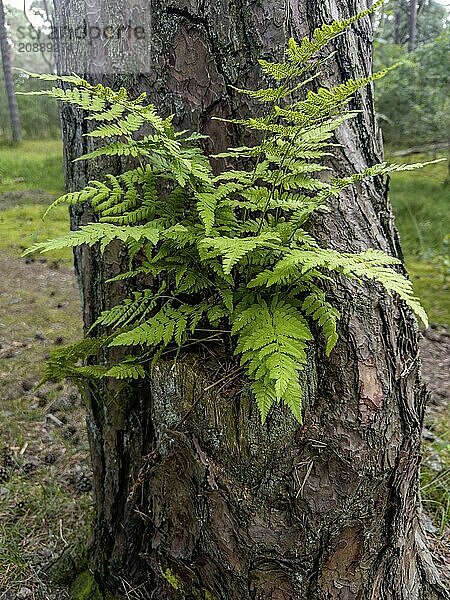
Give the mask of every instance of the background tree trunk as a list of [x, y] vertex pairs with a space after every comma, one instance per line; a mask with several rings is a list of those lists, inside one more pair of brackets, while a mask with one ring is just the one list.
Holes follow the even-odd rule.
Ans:
[[[287, 413], [276, 412], [261, 426], [254, 403], [239, 381], [234, 388], [204, 388], [215, 382], [231, 360], [190, 356], [175, 366], [161, 362], [152, 380], [131, 386], [111, 403], [104, 397], [92, 398], [88, 421], [93, 466], [96, 516], [92, 554], [93, 568], [100, 585], [118, 593], [134, 589], [136, 597], [166, 600], [178, 598], [234, 600], [396, 599], [417, 600], [444, 598], [424, 543], [419, 521], [418, 475], [422, 421], [426, 395], [420, 382], [416, 324], [407, 309], [372, 286], [340, 281], [328, 290], [342, 313], [339, 344], [329, 359], [317, 347], [305, 383], [307, 390], [303, 428]], [[153, 0], [140, 14], [144, 26], [152, 27], [148, 42], [154, 64], [146, 75], [109, 77], [105, 83], [125, 84], [137, 93], [145, 89], [164, 115], [175, 112], [177, 127], [196, 129], [208, 134], [207, 150], [220, 150], [243, 141], [240, 131], [210, 119], [214, 116], [242, 116], [254, 110], [248, 98], [237, 94], [230, 86], [253, 87], [262, 81], [256, 58], [281, 58], [289, 35], [298, 39], [322, 23], [347, 16], [364, 7], [361, 2], [309, 0], [305, 2], [266, 0], [251, 4], [243, 0]], [[372, 247], [401, 255], [384, 181], [375, 181], [341, 195], [330, 216], [316, 220], [314, 230], [321, 241], [349, 252]], [[332, 165], [343, 175], [381, 161], [382, 148], [374, 116], [372, 88], [366, 89], [353, 104], [363, 112], [340, 129], [337, 140], [343, 146]], [[97, 253], [80, 249], [75, 257], [82, 292], [85, 324], [88, 328], [98, 314], [125, 294], [123, 283], [106, 284], [104, 280], [118, 272], [121, 249], [114, 248], [101, 259]], [[371, 29], [368, 17], [336, 41], [337, 55], [324, 68], [321, 83], [332, 84], [369, 74], [371, 58]], [[62, 116], [68, 189], [75, 189], [100, 174], [106, 166], [70, 162], [89, 148], [80, 114], [65, 106]], [[84, 11], [82, 0], [66, 0], [58, 9], [58, 20], [76, 25]], [[72, 223], [75, 228], [91, 217], [89, 209], [72, 211]], [[113, 0], [101, 4], [114, 11]]]
[[3, 0], [0, 0], [0, 50], [2, 58], [4, 78], [5, 87], [8, 103], [10, 115], [13, 142], [20, 142], [21, 138], [21, 132], [20, 119], [16, 96], [15, 95], [12, 68], [11, 50], [8, 43], [6, 31], [5, 15], [3, 3]]
[[400, 44], [403, 42], [402, 35], [402, 1], [400, 1], [394, 13], [394, 44]]
[[409, 14], [408, 29], [409, 33], [408, 38], [408, 52], [412, 52], [415, 48], [416, 44], [417, 20], [418, 8], [417, 4], [417, 0], [410, 0]]

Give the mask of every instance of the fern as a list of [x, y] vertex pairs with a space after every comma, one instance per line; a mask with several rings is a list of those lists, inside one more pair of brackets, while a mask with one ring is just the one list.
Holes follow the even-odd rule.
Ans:
[[99, 242], [102, 251], [104, 251], [107, 245], [116, 239], [125, 242], [130, 239], [139, 240], [143, 239], [152, 243], [156, 244], [159, 238], [159, 230], [148, 225], [132, 226], [117, 226], [104, 223], [90, 223], [77, 230], [60, 237], [44, 242], [35, 244], [25, 251], [24, 255], [38, 251], [43, 253], [59, 249], [78, 246], [84, 244], [91, 246]]
[[122, 362], [115, 365], [105, 371], [102, 375], [102, 377], [111, 377], [117, 379], [127, 379], [137, 379], [145, 377], [146, 372], [143, 366], [138, 364], [134, 364], [134, 358], [131, 358], [129, 362]]
[[103, 311], [91, 327], [91, 330], [100, 325], [109, 326], [113, 325], [117, 328], [126, 326], [143, 318], [149, 310], [153, 309], [165, 288], [164, 284], [156, 294], [154, 290], [147, 289], [141, 292], [133, 292], [132, 298], [127, 298], [121, 303], [106, 311]]
[[[223, 270], [224, 274], [229, 275], [236, 264], [244, 257], [256, 249], [263, 247], [276, 249], [278, 245], [273, 242], [280, 242], [279, 237], [272, 233], [264, 233], [256, 236], [245, 238], [217, 237], [219, 238], [204, 238], [201, 243], [201, 247], [206, 250], [202, 255], [204, 257], [214, 257], [219, 255], [223, 257]], [[209, 247], [213, 249], [208, 251]]]
[[203, 304], [192, 306], [186, 304], [174, 309], [170, 303], [152, 316], [149, 320], [127, 332], [121, 333], [111, 341], [110, 346], [133, 346], [137, 345], [155, 347], [162, 343], [166, 347], [173, 339], [180, 347], [187, 331], [193, 333], [207, 307]]
[[306, 347], [312, 336], [306, 321], [296, 307], [297, 302], [289, 303], [276, 296], [269, 305], [265, 300], [260, 298], [247, 308], [247, 301], [238, 306], [232, 317], [232, 334], [237, 335], [236, 353], [241, 355], [241, 364], [245, 364], [249, 375], [255, 382], [253, 389], [263, 421], [264, 421], [273, 402], [284, 400], [296, 418], [301, 422], [301, 388], [299, 382], [299, 372], [307, 362]]
[[297, 44], [294, 39], [290, 38], [286, 54], [287, 61], [284, 63], [270, 63], [261, 59], [259, 63], [263, 70], [276, 80], [283, 80], [301, 76], [316, 65], [308, 62], [312, 59], [331, 41], [346, 30], [355, 22], [371, 14], [382, 4], [384, 0], [377, 0], [372, 7], [357, 14], [347, 19], [323, 25], [314, 30], [311, 41], [308, 37], [303, 38], [300, 44]]
[[[339, 311], [327, 300], [326, 285], [338, 275], [352, 278], [364, 285], [369, 279], [409, 306], [425, 324], [427, 316], [413, 292], [411, 283], [395, 269], [400, 260], [373, 249], [356, 254], [321, 247], [306, 228], [309, 218], [318, 211], [333, 211], [333, 201], [343, 189], [365, 179], [419, 166], [378, 164], [343, 178], [330, 176], [326, 158], [333, 154], [335, 132], [343, 123], [359, 114], [346, 108], [355, 93], [387, 71], [327, 88], [304, 92], [318, 74], [317, 68], [328, 58], [322, 51], [329, 42], [376, 8], [381, 2], [353, 17], [320, 27], [298, 43], [290, 39], [283, 63], [260, 62], [263, 71], [276, 82], [269, 87], [240, 91], [262, 104], [266, 112], [231, 122], [261, 133], [261, 141], [253, 146], [233, 148], [216, 156], [240, 161], [241, 169], [227, 169], [215, 176], [209, 160], [196, 143], [205, 136], [174, 131], [171, 116], [163, 120], [143, 95], [133, 100], [124, 89], [116, 91], [100, 85], [94, 86], [79, 77], [35, 76], [61, 85], [43, 93], [84, 110], [94, 149], [76, 160], [92, 160], [100, 156], [127, 156], [139, 159], [139, 165], [119, 175], [106, 174], [104, 181], [91, 181], [84, 189], [65, 194], [52, 205], [90, 203], [94, 213], [93, 222], [63, 236], [31, 247], [26, 253], [96, 243], [103, 252], [112, 241], [121, 244], [128, 257], [127, 269], [108, 281], [127, 280], [132, 291], [129, 297], [99, 315], [87, 338], [79, 344], [51, 354], [43, 378], [70, 377], [80, 383], [111, 377], [124, 381], [144, 377], [165, 352], [177, 355], [183, 346], [224, 341], [233, 348], [247, 374], [263, 422], [274, 405], [285, 403], [298, 421], [302, 421], [302, 381], [314, 339], [311, 329], [325, 338], [325, 355], [329, 355], [338, 341]], [[110, 365], [108, 348], [132, 349], [121, 361]]]
[[304, 314], [315, 320], [321, 328], [326, 339], [326, 353], [328, 357], [338, 340], [337, 324], [340, 314], [331, 304], [326, 301], [325, 294], [320, 288], [315, 288], [311, 293], [307, 295], [303, 302], [301, 307]]

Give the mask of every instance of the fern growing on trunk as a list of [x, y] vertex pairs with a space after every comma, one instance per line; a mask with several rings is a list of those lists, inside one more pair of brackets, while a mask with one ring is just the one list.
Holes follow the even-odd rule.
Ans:
[[[298, 421], [302, 422], [302, 371], [308, 360], [308, 346], [318, 342], [310, 329], [314, 322], [322, 331], [328, 356], [338, 340], [339, 311], [327, 301], [324, 283], [337, 274], [361, 280], [371, 279], [408, 304], [425, 324], [427, 318], [408, 280], [391, 267], [400, 261], [375, 249], [355, 254], [320, 247], [305, 225], [315, 211], [333, 210], [333, 201], [343, 189], [363, 179], [413, 167], [379, 164], [343, 179], [329, 176], [326, 160], [333, 150], [333, 135], [339, 125], [357, 114], [345, 108], [355, 91], [384, 75], [386, 71], [336, 86], [302, 94], [302, 88], [317, 77], [317, 68], [324, 59], [317, 56], [327, 43], [370, 10], [352, 18], [321, 27], [299, 44], [290, 39], [284, 63], [259, 62], [263, 71], [273, 79], [273, 87], [256, 90], [239, 90], [269, 108], [261, 115], [231, 122], [261, 132], [261, 142], [255, 146], [235, 148], [217, 156], [249, 165], [247, 169], [226, 170], [215, 177], [210, 160], [195, 142], [203, 136], [174, 131], [171, 117], [162, 119], [143, 96], [131, 100], [124, 88], [116, 92], [101, 85], [94, 86], [79, 77], [32, 76], [63, 83], [43, 93], [86, 110], [88, 120], [96, 125], [86, 135], [107, 142], [78, 160], [93, 160], [100, 156], [129, 156], [139, 160], [139, 166], [118, 176], [106, 175], [105, 181], [92, 181], [84, 189], [61, 196], [54, 204], [90, 202], [97, 220], [60, 238], [33, 245], [26, 253], [87, 244], [99, 244], [103, 252], [113, 240], [120, 240], [129, 253], [128, 270], [114, 279], [151, 280], [149, 288], [137, 287], [130, 297], [99, 316], [93, 328], [107, 331], [107, 335], [87, 338], [78, 344], [54, 353], [49, 359], [43, 379], [70, 377], [79, 383], [109, 377], [127, 380], [145, 376], [164, 351], [177, 351], [189, 344], [227, 337], [248, 376], [263, 422], [274, 404], [285, 403]], [[128, 347], [131, 351], [119, 364], [86, 365], [105, 348]]]

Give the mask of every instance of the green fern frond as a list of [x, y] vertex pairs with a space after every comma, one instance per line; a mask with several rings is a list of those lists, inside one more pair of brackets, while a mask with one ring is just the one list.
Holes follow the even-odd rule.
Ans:
[[279, 63], [267, 61], [263, 59], [259, 59], [258, 62], [263, 72], [271, 77], [278, 82], [280, 81], [293, 79], [302, 76], [308, 68], [296, 66], [289, 62]]
[[223, 260], [223, 270], [225, 274], [230, 274], [234, 266], [244, 257], [258, 248], [262, 247], [276, 249], [278, 248], [278, 244], [281, 240], [276, 234], [270, 233], [263, 233], [257, 236], [245, 238], [231, 238], [227, 237], [205, 238], [200, 242], [199, 248], [202, 252], [204, 258], [212, 258], [218, 256], [222, 256]]
[[[270, 410], [277, 401], [277, 398], [272, 385], [267, 381], [258, 379], [258, 380], [252, 382], [251, 386], [261, 418], [262, 423], [265, 423]], [[301, 408], [300, 410], [300, 418], [296, 418], [301, 423]]]
[[280, 173], [275, 172], [264, 177], [264, 181], [272, 185], [275, 185], [285, 191], [298, 190], [316, 191], [328, 188], [329, 186], [327, 183], [315, 178], [305, 177], [302, 172], [298, 173], [287, 172], [280, 175]]
[[335, 38], [346, 30], [354, 23], [373, 13], [382, 4], [384, 0], [378, 0], [368, 9], [364, 10], [349, 18], [335, 21], [330, 24], [325, 24], [320, 27], [315, 29], [311, 39], [304, 37], [299, 45], [291, 38], [289, 41], [286, 56], [291, 63], [297, 65], [306, 63]]
[[99, 242], [103, 252], [107, 245], [116, 239], [126, 242], [131, 239], [138, 240], [146, 240], [154, 244], [158, 243], [159, 237], [159, 230], [148, 225], [132, 226], [117, 226], [105, 223], [91, 223], [75, 231], [71, 231], [66, 235], [33, 245], [23, 252], [23, 256], [31, 253], [38, 252], [43, 253], [64, 248], [75, 247], [84, 244], [91, 246]]
[[[233, 326], [232, 333], [238, 336], [236, 353], [241, 355], [241, 364], [245, 364], [249, 376], [257, 382], [255, 392], [263, 421], [274, 399], [285, 402], [297, 420], [301, 423], [301, 391], [299, 383], [299, 372], [307, 362], [306, 349], [307, 343], [313, 339], [307, 323], [295, 305], [276, 297], [269, 304], [261, 298], [249, 308], [245, 302], [242, 312], [239, 305], [232, 317]], [[262, 383], [266, 389], [262, 390]]]
[[117, 328], [127, 327], [130, 323], [134, 323], [146, 315], [148, 311], [153, 309], [157, 302], [160, 295], [165, 290], [165, 284], [158, 292], [148, 289], [138, 292], [134, 291], [131, 298], [127, 298], [121, 303], [116, 305], [108, 311], [103, 311], [91, 327], [91, 331], [99, 325], [108, 326], [114, 325]]
[[67, 193], [61, 196], [50, 205], [46, 210], [43, 216], [44, 220], [46, 218], [49, 212], [59, 205], [63, 204], [72, 205], [90, 201], [99, 195], [103, 198], [108, 192], [93, 184], [96, 182], [91, 182], [91, 184], [79, 191]]
[[304, 80], [291, 87], [287, 85], [283, 85], [275, 88], [271, 88], [252, 90], [243, 89], [230, 86], [238, 92], [247, 95], [260, 102], [265, 103], [276, 103], [280, 100], [296, 93], [302, 88], [309, 84], [318, 77], [318, 73]]
[[112, 346], [134, 346], [138, 345], [145, 346], [156, 346], [162, 343], [166, 346], [174, 336], [175, 328], [175, 312], [170, 306], [162, 309], [157, 313], [148, 321], [134, 328], [127, 332], [119, 334], [110, 344]]
[[43, 80], [41, 81], [61, 82], [66, 83], [81, 87], [91, 87], [91, 85], [84, 79], [77, 75], [64, 76], [51, 74], [40, 74], [36, 73], [20, 68], [16, 68], [16, 70], [25, 74], [29, 77], [34, 79]]
[[367, 168], [361, 172], [352, 174], [351, 176], [343, 178], [334, 178], [331, 180], [332, 184], [340, 189], [356, 183], [364, 179], [379, 176], [387, 175], [393, 172], [409, 171], [424, 167], [428, 165], [433, 164], [447, 160], [448, 159], [443, 158], [422, 163], [406, 164], [399, 164], [383, 162]]
[[377, 0], [372, 7], [357, 14], [352, 17], [324, 25], [314, 30], [311, 39], [304, 37], [298, 45], [292, 37], [288, 43], [288, 47], [286, 51], [286, 62], [282, 63], [274, 63], [263, 60], [258, 61], [263, 71], [274, 79], [280, 81], [301, 76], [309, 70], [315, 67], [315, 64], [310, 62], [323, 48], [357, 21], [371, 14], [381, 5], [384, 0]]
[[88, 115], [85, 120], [93, 120], [101, 122], [108, 122], [116, 120], [121, 118], [126, 109], [125, 105], [119, 104], [112, 104], [107, 110], [96, 113], [92, 115]]
[[107, 336], [101, 337], [87, 337], [72, 345], [52, 351], [46, 362], [42, 377], [38, 385], [40, 386], [49, 381], [60, 381], [68, 377], [77, 378], [77, 370], [79, 363], [85, 361], [89, 358], [96, 357], [103, 348], [110, 342], [112, 338]]
[[143, 366], [132, 362], [126, 362], [124, 361], [115, 365], [114, 365], [108, 369], [103, 373], [102, 377], [109, 377], [121, 380], [129, 379], [134, 380], [141, 378], [145, 378], [146, 372]]
[[115, 141], [115, 142], [105, 145], [90, 152], [84, 154], [76, 158], [75, 161], [90, 160], [103, 156], [129, 156], [134, 157], [145, 156], [146, 152], [140, 147], [138, 143], [131, 141], [124, 142], [120, 141]]
[[383, 78], [389, 71], [396, 67], [390, 67], [366, 77], [355, 80], [351, 79], [341, 84], [330, 89], [320, 88], [317, 92], [309, 91], [305, 100], [296, 103], [287, 109], [275, 106], [276, 115], [284, 119], [289, 123], [297, 124], [307, 126], [316, 121], [320, 121], [331, 114], [336, 113], [341, 106], [349, 101], [356, 91], [376, 80]]
[[371, 279], [379, 283], [389, 292], [396, 292], [423, 322], [427, 326], [427, 318], [425, 312], [414, 295], [410, 281], [396, 271], [385, 265], [399, 264], [400, 260], [373, 249], [357, 254], [341, 253], [335, 250], [316, 248], [312, 250], [292, 250], [271, 269], [267, 269], [258, 274], [248, 285], [250, 288], [263, 287], [279, 284], [285, 284], [293, 282], [299, 274], [303, 274], [312, 269], [325, 269], [360, 279]]
[[66, 103], [74, 105], [82, 109], [92, 111], [101, 111], [104, 109], [105, 103], [104, 99], [100, 98], [93, 94], [89, 88], [83, 88], [63, 89], [58, 87], [54, 87], [48, 90], [21, 92], [21, 95], [46, 95]]
[[87, 133], [86, 135], [90, 137], [98, 137], [103, 138], [120, 136], [122, 135], [127, 136], [137, 131], [141, 128], [145, 121], [144, 117], [138, 113], [130, 113], [124, 118], [116, 119], [114, 123], [109, 123], [101, 125]]
[[309, 316], [316, 321], [321, 328], [326, 339], [326, 354], [328, 357], [336, 344], [338, 339], [337, 328], [337, 322], [340, 317], [340, 313], [331, 304], [326, 301], [324, 292], [317, 288], [308, 295], [304, 300], [302, 304], [302, 310], [305, 315]]
[[169, 304], [165, 306], [142, 324], [134, 328], [127, 332], [121, 333], [110, 342], [110, 346], [134, 346], [139, 345], [144, 346], [155, 347], [161, 344], [164, 348], [169, 345], [171, 341], [178, 341], [182, 340], [184, 333], [190, 331], [192, 334], [208, 307], [206, 303], [202, 303], [194, 306], [183, 304], [176, 308]]
[[197, 206], [197, 210], [205, 228], [205, 234], [210, 236], [215, 220], [215, 212], [218, 200], [218, 195], [213, 191], [211, 192], [206, 192], [198, 193], [196, 197], [198, 198]]
[[107, 367], [99, 365], [83, 365], [81, 366], [77, 366], [72, 368], [70, 377], [75, 380], [80, 379], [88, 380], [93, 381], [103, 379], [105, 376], [107, 371]]

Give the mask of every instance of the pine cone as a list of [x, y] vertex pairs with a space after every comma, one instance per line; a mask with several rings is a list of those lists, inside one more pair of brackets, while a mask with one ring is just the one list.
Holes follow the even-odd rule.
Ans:
[[64, 438], [68, 439], [72, 438], [77, 431], [76, 427], [72, 425], [68, 425], [64, 430], [62, 435], [63, 435]]
[[5, 467], [0, 467], [0, 483], [5, 483], [9, 480], [10, 474], [9, 469]]
[[90, 476], [89, 476], [85, 474], [81, 474], [78, 478], [75, 484], [75, 487], [77, 491], [81, 493], [86, 493], [92, 490], [92, 484]]
[[24, 464], [22, 468], [24, 473], [26, 474], [30, 474], [34, 472], [38, 467], [38, 463], [39, 465], [38, 459], [37, 459], [33, 457], [29, 461]]
[[49, 465], [53, 464], [56, 462], [57, 458], [56, 454], [52, 452], [48, 452], [45, 456], [44, 458], [44, 462]]
[[2, 450], [1, 455], [1, 459], [4, 467], [10, 469], [14, 468], [15, 464], [15, 462], [11, 453], [8, 447], [4, 447]]

